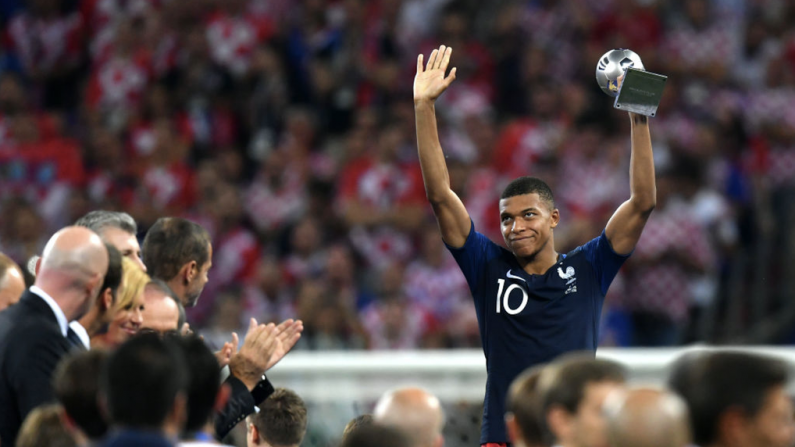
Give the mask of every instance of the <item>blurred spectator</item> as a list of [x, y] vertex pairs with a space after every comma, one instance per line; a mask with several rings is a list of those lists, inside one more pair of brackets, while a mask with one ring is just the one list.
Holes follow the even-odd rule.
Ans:
[[352, 419], [346, 426], [343, 432], [342, 443], [344, 443], [346, 438], [353, 432], [359, 429], [374, 424], [373, 416], [370, 414], [363, 414]]
[[267, 255], [259, 259], [256, 268], [256, 275], [243, 290], [241, 303], [242, 319], [236, 324], [242, 324], [250, 320], [250, 318], [255, 318], [259, 321], [282, 321], [296, 315], [294, 299], [287, 287], [285, 278], [278, 259]]
[[684, 0], [679, 14], [673, 18], [673, 25], [661, 46], [668, 59], [669, 68], [672, 73], [678, 73], [710, 82], [722, 82], [727, 75], [730, 64], [738, 59], [740, 42], [729, 17], [721, 17], [716, 12], [715, 3], [705, 0]]
[[63, 0], [35, 0], [28, 3], [27, 8], [19, 12], [8, 24], [5, 47], [19, 62], [27, 76], [36, 83], [40, 102], [43, 106], [56, 108], [76, 106], [79, 80], [75, 75], [84, 54], [83, 29], [85, 25], [79, 15], [74, 12], [64, 14]]
[[356, 310], [352, 305], [340, 302], [331, 297], [327, 297], [321, 283], [314, 281], [305, 281], [299, 287], [296, 293], [296, 302], [299, 318], [307, 324], [307, 333], [303, 345], [309, 349], [324, 350], [359, 349], [365, 347], [364, 337], [362, 325], [357, 317]]
[[791, 445], [795, 436], [792, 401], [787, 395], [785, 387], [788, 380], [788, 366], [778, 360], [755, 354], [725, 351], [685, 357], [676, 364], [670, 379], [671, 389], [680, 394], [689, 407], [694, 443], [701, 445], [734, 446], [755, 444], [782, 447]]
[[691, 438], [687, 406], [682, 398], [670, 391], [650, 388], [634, 388], [629, 390], [616, 392], [608, 396], [603, 408], [607, 415], [607, 434], [611, 446], [624, 447], [659, 446], [684, 447], [691, 445]]
[[626, 264], [627, 283], [624, 306], [630, 313], [634, 335], [631, 343], [635, 346], [671, 346], [678, 343], [682, 336], [680, 328], [687, 319], [693, 299], [692, 281], [696, 275], [703, 275], [714, 263], [714, 251], [706, 231], [693, 216], [679, 212], [671, 203], [676, 190], [677, 179], [672, 172], [658, 172], [657, 185], [657, 205], [643, 232], [633, 255]]
[[77, 440], [79, 445], [86, 445], [90, 443], [98, 443], [106, 434], [108, 426], [102, 413], [98, 399], [101, 370], [109, 355], [107, 351], [100, 349], [93, 350], [72, 354], [60, 363], [53, 377], [53, 385], [56, 398], [63, 407], [64, 419], [68, 429]]
[[411, 241], [400, 229], [411, 231], [419, 227], [424, 211], [424, 196], [420, 169], [417, 160], [405, 164], [399, 161], [400, 152], [406, 143], [405, 136], [399, 128], [389, 127], [382, 131], [373, 155], [368, 154], [350, 161], [341, 173], [338, 202], [339, 210], [351, 229], [350, 233], [351, 241], [370, 266], [381, 267], [395, 261], [405, 261], [411, 253]]
[[55, 404], [39, 406], [29, 414], [22, 426], [15, 445], [21, 447], [78, 447], [75, 439], [67, 429], [61, 416], [63, 411], [62, 406]]
[[373, 417], [376, 423], [397, 428], [412, 439], [412, 445], [419, 447], [440, 447], [444, 445], [444, 439], [442, 433], [445, 417], [438, 398], [424, 390], [417, 388], [402, 388], [385, 393], [376, 404]]
[[179, 445], [185, 447], [195, 447], [219, 445], [212, 441], [214, 434], [213, 418], [215, 412], [223, 408], [229, 397], [231, 390], [227, 385], [221, 385], [221, 375], [216, 358], [201, 338], [194, 336], [184, 336], [176, 339], [180, 349], [185, 358], [189, 377], [186, 388], [187, 408], [187, 413], [181, 437], [183, 441]]
[[18, 302], [26, 288], [24, 275], [20, 267], [10, 258], [4, 254], [0, 252], [0, 311]]
[[530, 447], [538, 447], [547, 445], [545, 429], [546, 423], [542, 418], [540, 396], [538, 383], [544, 366], [532, 367], [521, 374], [512, 382], [506, 404], [506, 430], [510, 441], [514, 444], [520, 444]]
[[306, 211], [307, 201], [305, 179], [302, 172], [296, 169], [296, 166], [288, 163], [288, 157], [284, 150], [271, 150], [263, 159], [260, 169], [246, 192], [245, 206], [247, 214], [259, 231], [265, 234], [272, 234], [296, 219]]
[[602, 406], [610, 393], [623, 388], [626, 374], [622, 366], [609, 360], [594, 359], [591, 354], [580, 354], [574, 353], [560, 358], [545, 368], [539, 380], [541, 406], [547, 434], [555, 442], [551, 444], [580, 446], [595, 445], [605, 445], [607, 441], [607, 434]]
[[398, 264], [394, 264], [385, 267], [381, 272], [379, 283], [379, 297], [361, 312], [362, 321], [369, 338], [369, 348], [374, 349], [417, 349], [423, 346], [432, 346], [437, 342], [431, 337], [436, 329], [436, 322], [431, 314], [418, 304], [409, 300], [406, 296], [404, 290], [404, 268]]
[[410, 438], [397, 428], [389, 427], [378, 424], [373, 424], [361, 428], [352, 432], [344, 441], [340, 447], [405, 447], [414, 446]]
[[448, 324], [453, 316], [464, 306], [469, 310], [467, 305], [470, 301], [469, 288], [454, 259], [445, 248], [436, 224], [429, 224], [422, 229], [420, 240], [420, 258], [407, 266], [405, 274], [404, 287], [406, 295], [413, 303], [429, 310], [435, 319], [443, 325]]
[[273, 446], [296, 447], [300, 446], [307, 430], [307, 409], [303, 401], [295, 392], [280, 387], [272, 393], [259, 407], [259, 411], [249, 418], [247, 443], [248, 447], [263, 446]]
[[101, 445], [109, 447], [129, 445], [172, 446], [172, 442], [180, 433], [187, 416], [186, 402], [189, 376], [184, 355], [173, 340], [163, 339], [153, 334], [143, 334], [129, 340], [110, 355], [102, 370], [100, 384], [100, 396], [105, 401], [112, 431]]
[[[706, 230], [715, 253], [703, 273], [688, 276], [693, 319], [677, 319], [677, 332], [690, 339], [710, 340], [718, 336], [702, 329], [734, 318], [740, 329], [760, 329], [772, 314], [785, 319], [794, 288], [782, 266], [791, 265], [795, 166], [795, 7], [786, 2], [719, 2], [707, 0], [589, 2], [582, 0], [481, 3], [461, 0], [339, 1], [235, 0], [231, 1], [91, 0], [13, 0], [0, 3], [0, 166], [0, 249], [21, 265], [41, 250], [48, 235], [91, 209], [126, 210], [144, 230], [166, 215], [194, 220], [206, 228], [214, 243], [218, 269], [191, 321], [197, 331], [209, 326], [215, 299], [231, 286], [244, 287], [244, 307], [269, 314], [257, 291], [257, 260], [265, 253], [284, 278], [266, 292], [282, 313], [301, 307], [295, 299], [310, 274], [327, 289], [329, 312], [349, 315], [370, 302], [367, 280], [396, 261], [410, 267], [407, 281], [421, 283], [444, 273], [427, 263], [422, 230], [426, 212], [414, 140], [414, 120], [409, 94], [416, 55], [442, 43], [454, 47], [458, 80], [440, 100], [439, 134], [446, 151], [451, 185], [466, 205], [478, 231], [500, 241], [497, 199], [507, 180], [518, 175], [540, 176], [556, 190], [565, 224], [556, 229], [561, 252], [601, 229], [624, 192], [626, 119], [613, 111], [592, 80], [594, 62], [609, 48], [630, 48], [639, 53], [647, 69], [670, 76], [652, 131], [657, 169], [690, 170], [678, 162], [684, 156], [700, 167], [698, 175], [680, 174], [678, 203]], [[468, 333], [474, 316], [465, 307], [445, 318], [431, 305], [428, 311], [455, 324], [439, 328], [446, 345], [463, 346], [480, 343]], [[353, 275], [334, 265], [344, 257], [332, 248], [344, 238], [353, 246]], [[621, 317], [620, 296], [636, 294], [632, 287], [611, 297], [610, 316]], [[744, 320], [722, 310], [748, 307], [745, 296], [755, 304]], [[331, 330], [344, 332], [363, 323], [357, 315]], [[769, 331], [756, 339], [775, 344], [783, 339]], [[764, 289], [753, 270], [769, 272]], [[291, 234], [309, 234], [305, 240], [290, 243]], [[417, 284], [405, 290], [414, 301]]]

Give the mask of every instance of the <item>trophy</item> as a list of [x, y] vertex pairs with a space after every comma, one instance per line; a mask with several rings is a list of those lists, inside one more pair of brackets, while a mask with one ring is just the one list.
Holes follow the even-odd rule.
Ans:
[[[660, 102], [667, 76], [645, 71], [640, 57], [633, 51], [626, 49], [615, 49], [607, 52], [599, 59], [596, 69], [596, 79], [603, 92], [610, 96], [615, 98], [614, 107], [626, 111], [654, 117]], [[618, 79], [624, 73], [623, 80], [619, 86]]]

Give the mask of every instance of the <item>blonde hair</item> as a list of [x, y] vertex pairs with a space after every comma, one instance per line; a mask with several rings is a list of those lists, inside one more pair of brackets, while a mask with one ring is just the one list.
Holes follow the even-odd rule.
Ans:
[[34, 409], [29, 413], [21, 427], [16, 442], [16, 447], [38, 447], [42, 446], [59, 447], [76, 447], [77, 443], [68, 430], [64, 425], [60, 415], [62, 411], [61, 406], [57, 404], [49, 404], [40, 406]]
[[136, 298], [142, 294], [146, 284], [150, 281], [150, 277], [135, 262], [125, 256], [122, 260], [122, 282], [118, 292], [118, 297], [115, 310], [128, 310], [134, 305]]

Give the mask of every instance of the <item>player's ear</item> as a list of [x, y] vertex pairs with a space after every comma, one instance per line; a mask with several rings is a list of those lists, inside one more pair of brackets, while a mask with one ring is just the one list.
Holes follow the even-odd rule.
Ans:
[[555, 438], [558, 444], [562, 444], [564, 439], [565, 440], [569, 439], [571, 430], [571, 417], [567, 411], [559, 405], [554, 405], [547, 413], [546, 417], [547, 421], [547, 425]]
[[556, 208], [551, 211], [550, 215], [551, 223], [551, 228], [555, 228], [558, 224], [560, 219], [560, 215], [559, 210]]
[[505, 414], [505, 421], [508, 434], [511, 443], [515, 445], [520, 444], [521, 440], [520, 430], [516, 421], [514, 414], [510, 412]]

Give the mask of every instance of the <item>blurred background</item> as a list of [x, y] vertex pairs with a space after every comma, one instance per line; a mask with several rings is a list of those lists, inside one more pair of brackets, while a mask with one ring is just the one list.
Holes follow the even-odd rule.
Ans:
[[658, 178], [658, 205], [635, 252], [614, 283], [606, 300], [601, 346], [675, 346], [689, 343], [786, 344], [795, 339], [795, 0], [539, 0], [533, 1], [413, 0], [0, 0], [0, 249], [23, 266], [55, 230], [93, 209], [127, 210], [140, 223], [141, 235], [161, 215], [192, 218], [210, 231], [215, 249], [210, 282], [188, 321], [213, 344], [227, 340], [231, 331], [243, 332], [250, 316], [266, 321], [300, 317], [307, 328], [298, 350], [476, 348], [481, 344], [468, 286], [442, 243], [425, 197], [416, 152], [411, 91], [417, 56], [443, 44], [451, 45], [458, 78], [436, 107], [454, 189], [462, 197], [478, 229], [500, 243], [497, 199], [504, 184], [520, 175], [538, 176], [551, 184], [563, 219], [555, 240], [563, 253], [598, 235], [617, 206], [628, 197], [629, 121], [595, 85], [595, 62], [607, 49], [625, 47], [639, 53], [647, 69], [670, 76], [657, 118], [650, 120]]

